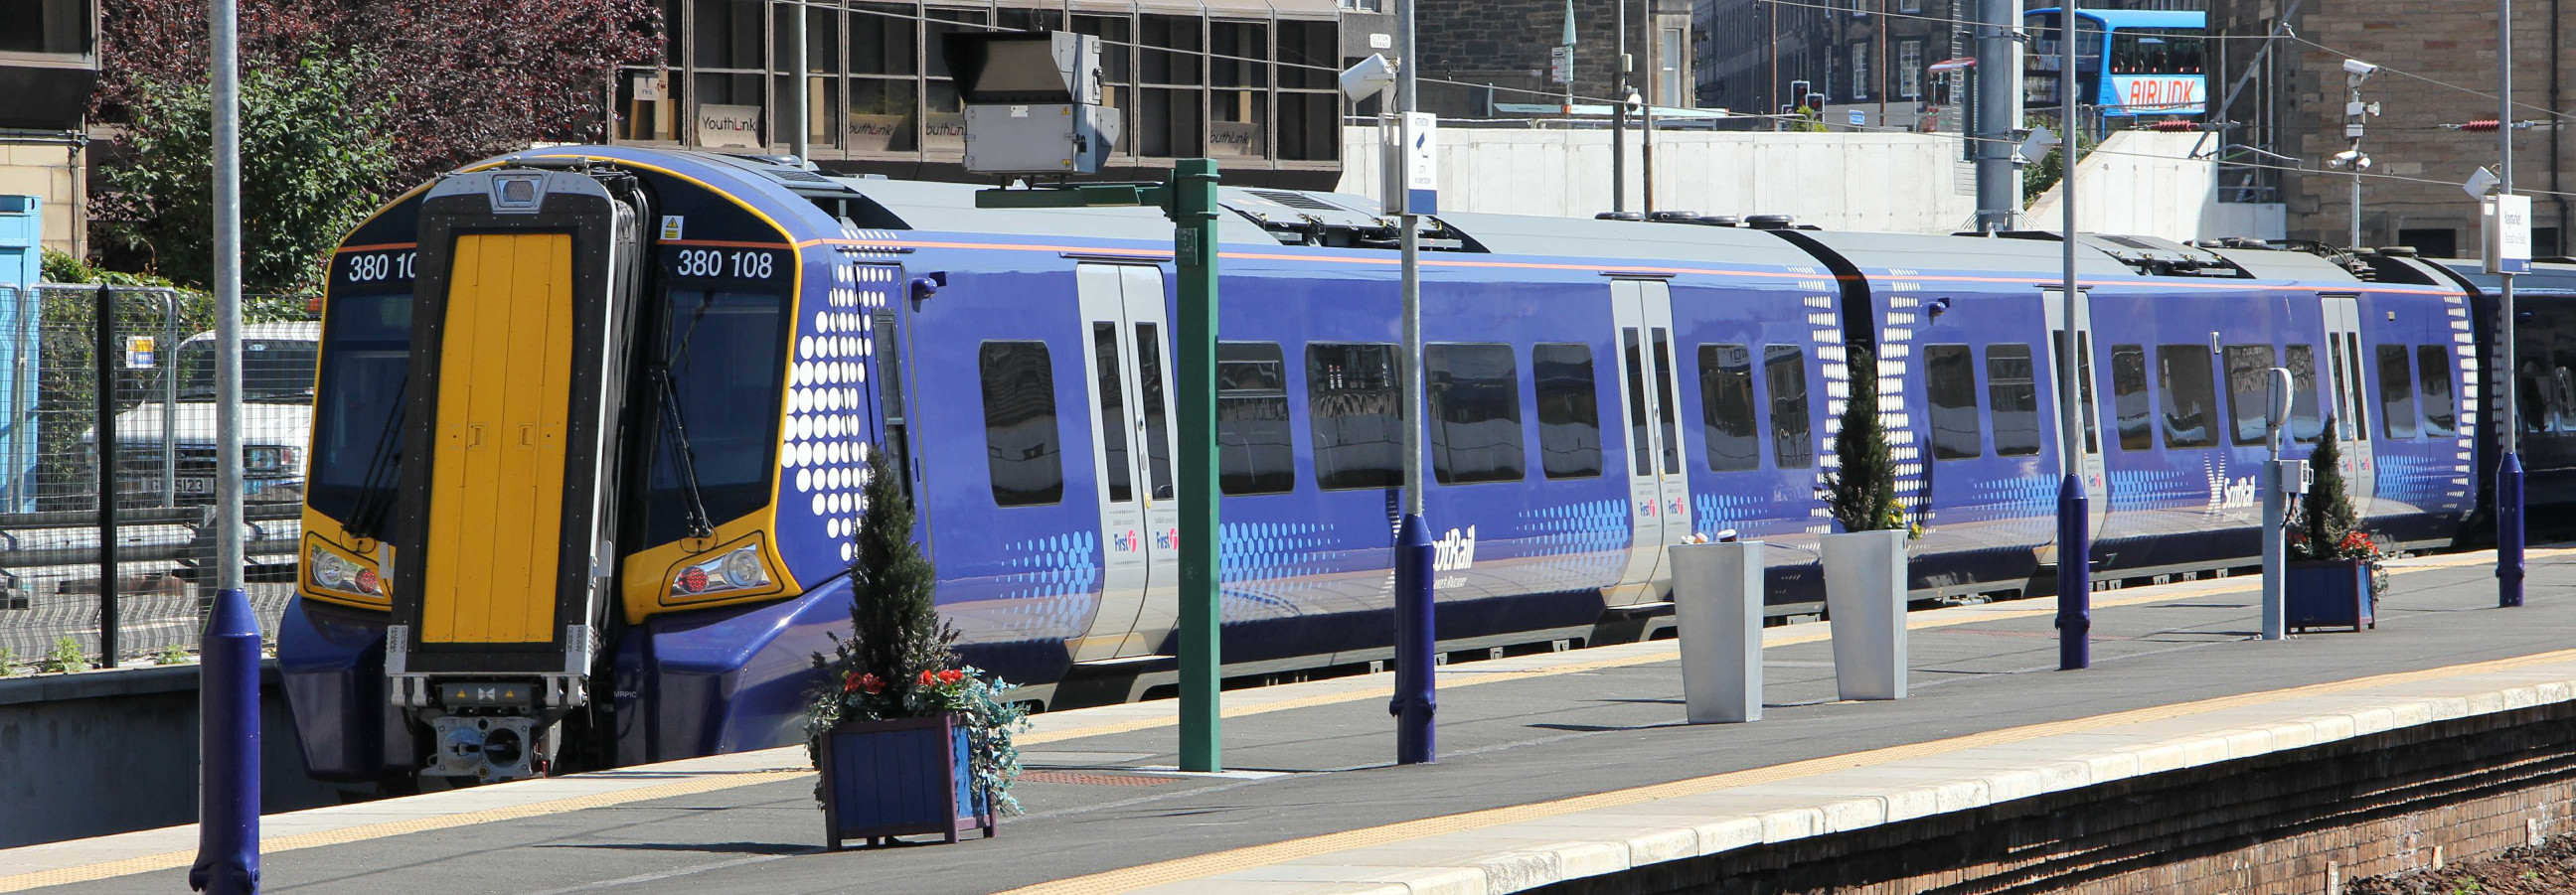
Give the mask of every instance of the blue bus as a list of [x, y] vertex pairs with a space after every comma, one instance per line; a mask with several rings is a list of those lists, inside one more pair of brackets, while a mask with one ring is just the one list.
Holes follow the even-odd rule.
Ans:
[[[2078, 100], [2106, 119], [2201, 115], [2207, 108], [2206, 15], [2200, 11], [2076, 9], [2078, 33], [2077, 64]], [[2034, 111], [2060, 108], [2061, 8], [2028, 12], [2024, 25], [2033, 38], [2025, 69], [2025, 102]]]

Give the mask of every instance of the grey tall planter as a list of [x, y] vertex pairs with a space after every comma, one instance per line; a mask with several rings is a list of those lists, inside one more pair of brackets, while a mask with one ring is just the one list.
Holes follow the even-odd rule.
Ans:
[[1907, 641], [1905, 618], [1907, 568], [1906, 531], [1893, 529], [1822, 535], [1821, 554], [1827, 594], [1827, 608], [1839, 696], [1845, 700], [1900, 699], [1906, 695]]

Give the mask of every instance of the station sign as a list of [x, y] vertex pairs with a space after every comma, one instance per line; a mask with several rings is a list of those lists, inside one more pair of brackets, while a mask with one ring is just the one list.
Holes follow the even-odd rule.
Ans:
[[2506, 194], [2488, 197], [2483, 201], [2484, 247], [2485, 270], [2490, 273], [2521, 274], [2531, 271], [2531, 197], [2525, 195]]
[[1550, 83], [1563, 85], [1573, 83], [1575, 74], [1574, 67], [1574, 50], [1573, 46], [1559, 45], [1550, 49]]
[[1384, 213], [1425, 215], [1437, 213], [1437, 183], [1438, 119], [1435, 113], [1407, 112], [1402, 115], [1397, 134], [1398, 145], [1391, 147], [1387, 156], [1388, 174], [1383, 186]]

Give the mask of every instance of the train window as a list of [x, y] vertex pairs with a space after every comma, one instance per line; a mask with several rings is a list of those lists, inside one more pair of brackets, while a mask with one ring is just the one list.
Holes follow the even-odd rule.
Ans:
[[2354, 418], [2350, 427], [2346, 430], [2355, 439], [2367, 437], [2369, 411], [2363, 398], [2366, 388], [2364, 380], [2364, 357], [2355, 332], [2345, 332], [2343, 341], [2347, 354], [2351, 379], [2350, 408]]
[[881, 414], [886, 431], [884, 447], [894, 467], [903, 473], [900, 483], [907, 497], [912, 495], [907, 405], [905, 400], [900, 341], [893, 312], [880, 310], [872, 318], [873, 342], [872, 360], [877, 367]]
[[1987, 345], [1988, 392], [1994, 424], [1995, 453], [1999, 456], [2017, 456], [2034, 455], [2040, 452], [2042, 437], [2031, 349], [2024, 343], [1998, 343]]
[[396, 484], [389, 468], [399, 453], [401, 407], [409, 373], [412, 296], [409, 292], [379, 295], [344, 295], [334, 285], [326, 314], [320, 395], [315, 403], [309, 502], [314, 509], [371, 536], [391, 506]]
[[1962, 459], [1983, 456], [1982, 436], [1973, 347], [1963, 344], [1937, 344], [1925, 346], [1924, 380], [1931, 428], [1932, 454], [1937, 459]]
[[2313, 444], [2319, 440], [2323, 427], [2317, 396], [2316, 368], [2313, 346], [2304, 344], [2291, 344], [2286, 347], [2283, 365], [2291, 371], [2293, 396], [2290, 426], [2292, 440], [2301, 443]]
[[2382, 344], [2375, 346], [2378, 372], [2378, 390], [2383, 437], [2390, 439], [2410, 439], [2418, 437], [2419, 431], [2415, 402], [2415, 393], [2408, 347], [2404, 345]]
[[1759, 439], [1750, 348], [1741, 344], [1703, 344], [1698, 351], [1699, 380], [1703, 401], [1703, 425], [1707, 464], [1711, 471], [1735, 471], [1755, 469], [1759, 467]]
[[1138, 409], [1144, 423], [1144, 440], [1150, 498], [1160, 500], [1174, 497], [1168, 426], [1164, 396], [1165, 381], [1160, 368], [1163, 348], [1158, 325], [1153, 323], [1136, 323], [1134, 342], [1138, 369], [1140, 405]]
[[1654, 353], [1654, 368], [1656, 388], [1662, 393], [1657, 403], [1661, 427], [1662, 471], [1668, 474], [1678, 472], [1681, 467], [1678, 460], [1679, 440], [1676, 421], [1678, 396], [1671, 393], [1675, 388], [1674, 368], [1668, 330], [1663, 327], [1655, 327], [1650, 330]]
[[2216, 442], [2214, 427], [2216, 402], [2212, 377], [2210, 348], [2205, 344], [2165, 344], [2158, 347], [2159, 387], [2163, 397], [2165, 444], [2167, 448], [2196, 448], [2213, 446]]
[[1100, 408], [1102, 451], [1105, 462], [1104, 485], [1111, 503], [1124, 503], [1133, 500], [1134, 462], [1128, 451], [1129, 425], [1126, 413], [1117, 323], [1102, 321], [1093, 324], [1098, 400]]
[[1227, 495], [1286, 493], [1294, 489], [1295, 479], [1283, 352], [1278, 342], [1220, 342], [1217, 355], [1217, 443], [1220, 490]]
[[2152, 398], [2149, 391], [2146, 355], [2141, 344], [2114, 344], [2111, 355], [2115, 419], [2120, 445], [2124, 451], [2152, 450], [2154, 446]]
[[[2077, 351], [2080, 415], [2082, 420], [2086, 454], [2096, 454], [2100, 452], [2093, 380], [2093, 366], [2090, 343], [2090, 332], [2083, 332], [2077, 338]], [[2051, 330], [2052, 354], [2050, 358], [2052, 381], [2061, 376], [2063, 371], [2058, 369], [2056, 361], [2061, 355], [2054, 352], [2062, 351], [2065, 343], [2064, 330]]]
[[1310, 343], [1305, 354], [1314, 472], [1318, 488], [1333, 489], [1400, 487], [1402, 483], [1403, 393], [1396, 346], [1382, 343]]
[[1775, 466], [1782, 469], [1808, 468], [1813, 466], [1815, 451], [1808, 411], [1808, 394], [1804, 349], [1796, 345], [1771, 344], [1765, 347], [1765, 384], [1769, 395]]
[[1509, 345], [1440, 343], [1425, 346], [1424, 365], [1427, 388], [1429, 424], [1435, 478], [1443, 485], [1520, 480], [1524, 472], [1519, 390], [1513, 353]]
[[1595, 377], [1590, 345], [1582, 343], [1539, 343], [1531, 349], [1543, 473], [1550, 479], [1596, 477], [1604, 472]]
[[2452, 364], [2448, 348], [2440, 345], [2417, 345], [2420, 398], [2424, 420], [2424, 434], [2431, 437], [2452, 437], [2457, 435], [2456, 411], [2451, 370]]
[[1038, 341], [986, 341], [980, 346], [979, 358], [991, 488], [996, 503], [1002, 506], [1052, 504], [1061, 500], [1063, 481], [1051, 364], [1046, 343]]
[[1645, 386], [1645, 376], [1639, 329], [1633, 327], [1623, 328], [1629, 416], [1631, 424], [1630, 443], [1635, 475], [1643, 477], [1655, 474]]
[[2231, 440], [2234, 445], [2259, 445], [2264, 443], [2267, 432], [2264, 416], [2268, 399], [2267, 371], [2274, 366], [2275, 351], [2271, 345], [2229, 345], [2224, 348], [2230, 406]]

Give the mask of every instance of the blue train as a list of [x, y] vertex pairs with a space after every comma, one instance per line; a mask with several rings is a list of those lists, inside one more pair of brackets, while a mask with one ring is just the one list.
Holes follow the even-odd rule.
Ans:
[[[344, 780], [497, 779], [764, 747], [795, 741], [809, 657], [845, 619], [864, 450], [896, 456], [968, 657], [1049, 703], [1132, 698], [1169, 668], [1175, 640], [1171, 229], [1153, 209], [977, 210], [972, 186], [834, 177], [760, 159], [628, 148], [568, 147], [514, 153], [447, 176], [397, 200], [353, 232], [334, 260], [327, 299], [300, 587], [280, 637], [280, 665], [311, 773]], [[2294, 370], [2296, 440], [2339, 439], [2369, 525], [2410, 548], [2446, 545], [2478, 531], [2492, 454], [2489, 284], [2457, 262], [2086, 237], [2074, 320], [2061, 319], [2055, 240], [1831, 233], [1810, 229], [1455, 214], [1423, 233], [1429, 495], [1444, 650], [1651, 636], [1667, 609], [1664, 546], [1727, 531], [1772, 542], [1771, 612], [1815, 613], [1822, 592], [1811, 549], [1828, 524], [1817, 491], [1850, 375], [1879, 376], [1914, 541], [1914, 596], [1929, 601], [2019, 591], [2049, 580], [2059, 451], [2053, 356], [2071, 329], [2083, 374], [2085, 476], [2104, 575], [2130, 577], [2243, 565], [2256, 553], [2260, 369]], [[1402, 426], [1395, 224], [1349, 195], [1225, 188], [1220, 397], [1225, 673], [1254, 677], [1384, 659]], [[2552, 351], [2576, 331], [2576, 304], [2542, 294], [2526, 305], [2523, 392], [2535, 503], [2565, 500], [2576, 447], [2576, 387]], [[2545, 264], [2533, 292], [2576, 284], [2576, 269]]]

